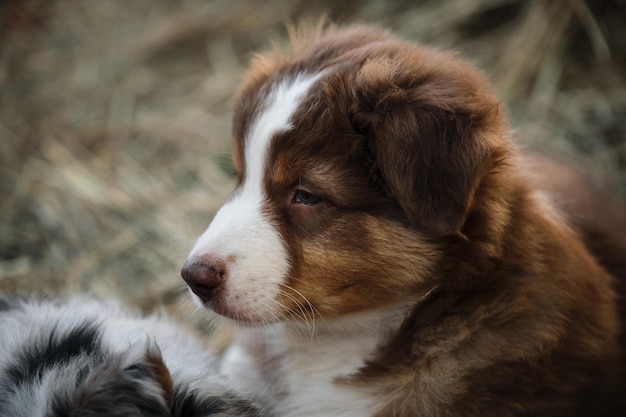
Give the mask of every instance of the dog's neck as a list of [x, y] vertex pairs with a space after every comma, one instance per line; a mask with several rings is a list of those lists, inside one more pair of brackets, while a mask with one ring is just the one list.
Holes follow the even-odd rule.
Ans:
[[246, 381], [247, 388], [273, 401], [276, 415], [288, 416], [329, 415], [360, 416], [369, 414], [380, 399], [376, 399], [366, 393], [344, 387], [340, 381], [356, 373], [394, 331], [398, 329], [409, 310], [405, 305], [350, 315], [338, 319], [282, 323], [262, 328], [239, 329], [234, 345], [225, 355], [223, 371], [239, 381]]

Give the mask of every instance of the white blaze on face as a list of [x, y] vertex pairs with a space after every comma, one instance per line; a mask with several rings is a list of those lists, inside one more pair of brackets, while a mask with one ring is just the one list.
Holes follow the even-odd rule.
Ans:
[[200, 237], [190, 253], [190, 257], [197, 257], [207, 254], [223, 262], [226, 270], [225, 290], [219, 302], [225, 304], [244, 318], [269, 319], [276, 318], [276, 304], [274, 300], [289, 269], [288, 253], [279, 233], [262, 212], [262, 207], [266, 198], [263, 182], [267, 162], [269, 146], [273, 137], [279, 132], [290, 129], [290, 119], [297, 108], [300, 101], [318, 76], [308, 77], [296, 77], [293, 81], [280, 83], [268, 97], [263, 110], [250, 127], [247, 134], [244, 156], [246, 165], [245, 178], [238, 193], [220, 209], [207, 229]]

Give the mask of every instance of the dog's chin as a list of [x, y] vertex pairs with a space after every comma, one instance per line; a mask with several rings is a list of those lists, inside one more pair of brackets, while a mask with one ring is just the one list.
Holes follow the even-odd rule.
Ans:
[[235, 306], [218, 298], [207, 301], [203, 300], [194, 293], [190, 291], [191, 296], [196, 306], [214, 313], [221, 318], [240, 326], [247, 327], [257, 327], [269, 325], [282, 321], [279, 316], [275, 314], [256, 312], [248, 310], [244, 307]]

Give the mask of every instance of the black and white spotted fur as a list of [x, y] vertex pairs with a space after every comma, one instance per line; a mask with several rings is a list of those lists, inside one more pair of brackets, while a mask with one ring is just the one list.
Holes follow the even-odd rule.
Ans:
[[0, 417], [63, 417], [67, 416], [142, 417], [264, 416], [261, 405], [241, 393], [215, 372], [215, 357], [204, 348], [198, 340], [175, 324], [161, 317], [143, 317], [116, 304], [82, 297], [64, 299], [7, 297], [0, 295]]

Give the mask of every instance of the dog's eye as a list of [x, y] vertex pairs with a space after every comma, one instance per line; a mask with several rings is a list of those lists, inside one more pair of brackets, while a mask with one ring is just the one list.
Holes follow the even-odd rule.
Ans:
[[313, 206], [318, 204], [322, 202], [322, 198], [318, 196], [306, 191], [298, 188], [295, 192], [292, 202], [294, 204], [303, 204], [307, 206]]

